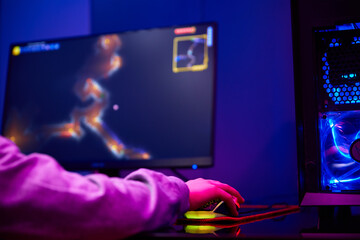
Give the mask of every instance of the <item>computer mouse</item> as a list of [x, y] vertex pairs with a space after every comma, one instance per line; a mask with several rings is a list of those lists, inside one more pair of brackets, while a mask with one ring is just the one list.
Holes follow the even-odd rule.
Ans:
[[[211, 201], [210, 201], [204, 205], [198, 210], [207, 211], [212, 211], [212, 212], [227, 216], [233, 216], [229, 208], [225, 202], [219, 199], [215, 199]], [[237, 209], [238, 210], [239, 210], [240, 206], [237, 202], [235, 197], [233, 197], [233, 200]]]
[[[195, 211], [189, 211], [185, 213], [185, 217], [188, 219], [211, 219], [219, 217], [234, 217], [231, 213], [225, 202], [219, 199], [214, 199], [205, 204], [200, 208]], [[239, 204], [238, 204], [235, 199], [234, 202], [238, 210], [240, 208]]]
[[221, 201], [214, 210], [211, 210], [214, 212], [218, 214], [221, 214], [227, 216], [234, 216], [231, 213], [230, 209], [228, 207], [224, 201]]

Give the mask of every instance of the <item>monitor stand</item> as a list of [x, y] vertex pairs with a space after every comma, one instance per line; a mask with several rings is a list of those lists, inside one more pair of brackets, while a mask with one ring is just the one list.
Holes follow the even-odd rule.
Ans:
[[118, 169], [100, 169], [96, 171], [96, 172], [104, 174], [110, 177], [121, 177], [120, 170]]

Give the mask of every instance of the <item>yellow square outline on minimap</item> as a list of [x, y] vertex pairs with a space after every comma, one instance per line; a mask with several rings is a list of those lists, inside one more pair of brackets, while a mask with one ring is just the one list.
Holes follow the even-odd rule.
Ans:
[[207, 39], [207, 34], [203, 34], [201, 35], [195, 35], [178, 37], [174, 38], [173, 43], [173, 64], [172, 69], [174, 73], [182, 72], [187, 71], [200, 71], [204, 70], [208, 68], [208, 48], [206, 43], [204, 45], [204, 59], [203, 64], [199, 65], [195, 65], [190, 67], [182, 67], [178, 68], [177, 65], [176, 59], [177, 55], [177, 49], [178, 43], [179, 41], [183, 41], [190, 40], [194, 38], [201, 38], [205, 39], [205, 42]]

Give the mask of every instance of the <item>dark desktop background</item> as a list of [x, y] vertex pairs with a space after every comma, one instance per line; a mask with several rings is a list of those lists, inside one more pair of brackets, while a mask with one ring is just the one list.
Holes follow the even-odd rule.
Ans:
[[[99, 52], [103, 50], [99, 47], [101, 35], [81, 38], [55, 40], [45, 42], [49, 44], [60, 44], [58, 50], [24, 53], [11, 57], [7, 90], [7, 104], [11, 106], [5, 108], [5, 135], [12, 136], [8, 126], [12, 121], [12, 111], [21, 116], [20, 124], [24, 130], [20, 134], [32, 134], [28, 146], [19, 145], [24, 153], [38, 152], [48, 154], [54, 157], [61, 163], [65, 162], [70, 166], [79, 162], [101, 162], [122, 160], [111, 153], [103, 141], [103, 137], [82, 124], [84, 135], [81, 139], [67, 138], [54, 136], [44, 139], [41, 129], [48, 126], [70, 122], [73, 108], [85, 108], [91, 105], [94, 99], [83, 101], [75, 94], [74, 87], [79, 80], [93, 78], [107, 93], [109, 102], [103, 113], [102, 122], [113, 135], [128, 147], [142, 150], [150, 154], [151, 159], [168, 159], [192, 157], [209, 157], [212, 152], [213, 91], [214, 83], [214, 46], [208, 47], [208, 67], [201, 71], [173, 72], [173, 40], [180, 35], [175, 35], [174, 28], [140, 30], [115, 34], [120, 38], [120, 47], [114, 52], [121, 57], [121, 66], [107, 77], [94, 73], [101, 63]], [[179, 36], [189, 36], [206, 33], [208, 25], [198, 25], [194, 34], [185, 34]], [[189, 43], [178, 50], [178, 54], [186, 54]], [[194, 54], [202, 55], [198, 48], [204, 48], [203, 44], [194, 48]]]

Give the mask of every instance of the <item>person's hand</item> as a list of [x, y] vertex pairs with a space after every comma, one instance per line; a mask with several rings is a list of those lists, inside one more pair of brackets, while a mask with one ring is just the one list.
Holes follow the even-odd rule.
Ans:
[[224, 201], [227, 205], [232, 215], [237, 216], [238, 212], [236, 208], [236, 203], [240, 204], [244, 203], [244, 198], [240, 195], [238, 191], [226, 184], [213, 180], [209, 180], [198, 178], [199, 179], [191, 180], [186, 182], [190, 192], [189, 200], [190, 204], [190, 210], [197, 210], [205, 204], [212, 200], [217, 199]]

